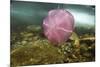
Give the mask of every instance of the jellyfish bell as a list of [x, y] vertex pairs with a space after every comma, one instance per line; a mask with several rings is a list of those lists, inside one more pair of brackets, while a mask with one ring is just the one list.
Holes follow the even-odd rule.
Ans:
[[73, 15], [69, 12], [63, 9], [52, 9], [54, 10], [50, 10], [48, 13], [48, 16], [44, 18], [46, 19], [43, 20], [43, 32], [45, 36], [46, 36], [49, 41], [55, 44], [57, 44], [67, 41], [71, 35], [73, 31], [74, 27], [74, 19]]

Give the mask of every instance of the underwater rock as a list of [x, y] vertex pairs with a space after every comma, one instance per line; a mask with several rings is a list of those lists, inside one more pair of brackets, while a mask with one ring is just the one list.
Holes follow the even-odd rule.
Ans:
[[72, 33], [74, 28], [74, 18], [70, 12], [69, 14], [69, 12], [62, 9], [55, 9], [53, 10], [52, 10], [48, 12], [48, 16], [43, 20], [43, 28], [45, 36], [49, 39], [48, 40], [52, 42], [53, 43], [57, 44], [65, 41], [68, 40]]

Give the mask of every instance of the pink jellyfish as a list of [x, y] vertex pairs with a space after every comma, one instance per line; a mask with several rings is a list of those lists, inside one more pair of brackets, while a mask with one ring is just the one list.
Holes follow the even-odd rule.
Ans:
[[55, 43], [53, 44], [58, 44], [68, 40], [72, 33], [74, 28], [74, 18], [71, 13], [63, 9], [53, 9], [55, 10], [51, 10], [48, 12], [48, 16], [44, 18], [46, 19], [43, 20], [43, 30], [44, 34], [50, 42]]

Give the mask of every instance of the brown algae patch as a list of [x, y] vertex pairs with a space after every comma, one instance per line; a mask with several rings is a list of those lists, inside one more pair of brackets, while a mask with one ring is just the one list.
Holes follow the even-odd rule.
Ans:
[[43, 41], [45, 40], [42, 41], [38, 40], [40, 41], [33, 42], [33, 44], [32, 45], [28, 45], [20, 47], [12, 51], [11, 54], [12, 59], [11, 60], [11, 64], [15, 66], [24, 65], [39, 64], [48, 64], [57, 63], [61, 63], [64, 58], [64, 57], [63, 53], [59, 52], [60, 49], [55, 47], [51, 45], [48, 44], [50, 43], [46, 43], [47, 41], [48, 40]]

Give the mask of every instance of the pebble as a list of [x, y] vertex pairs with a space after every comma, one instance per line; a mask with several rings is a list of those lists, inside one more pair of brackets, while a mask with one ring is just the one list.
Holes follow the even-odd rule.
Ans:
[[18, 43], [18, 45], [22, 43], [18, 42], [16, 42], [17, 45]]
[[27, 43], [27, 41], [22, 41], [22, 43], [23, 45]]
[[32, 41], [33, 38], [28, 38], [29, 41]]
[[28, 40], [28, 38], [26, 37], [22, 40]]
[[33, 33], [29, 33], [24, 35], [27, 37], [32, 36], [33, 36]]
[[32, 45], [33, 43], [34, 42], [29, 42], [28, 45]]

